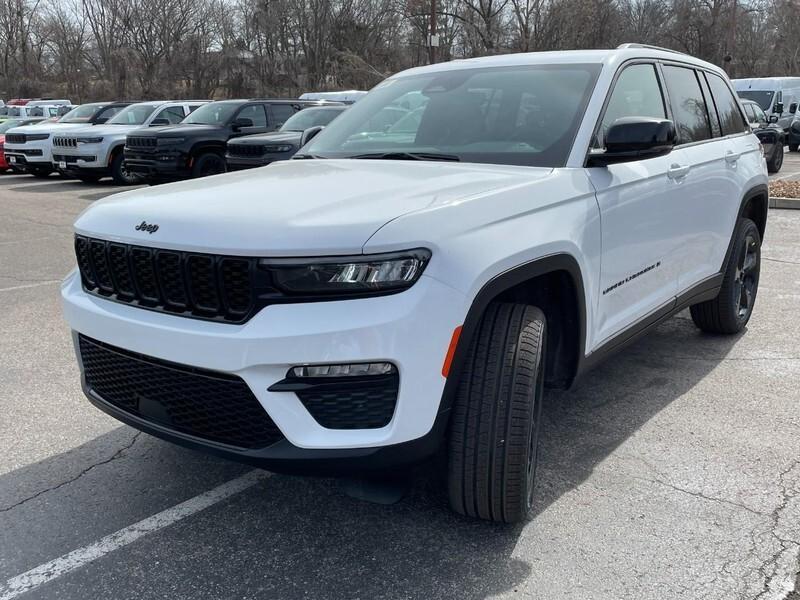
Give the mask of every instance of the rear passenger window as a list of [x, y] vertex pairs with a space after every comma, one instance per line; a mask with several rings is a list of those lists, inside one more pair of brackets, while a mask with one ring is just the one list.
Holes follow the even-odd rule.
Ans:
[[593, 144], [593, 148], [603, 148], [605, 136], [610, 126], [618, 119], [625, 117], [649, 117], [665, 119], [666, 113], [662, 93], [657, 77], [654, 64], [637, 64], [625, 68], [620, 75], [615, 84], [599, 129]]
[[742, 116], [737, 103], [729, 87], [722, 78], [709, 72], [706, 76], [708, 81], [720, 120], [723, 135], [729, 135], [742, 132], [747, 130], [747, 125]]
[[711, 138], [711, 130], [706, 106], [695, 71], [689, 68], [668, 65], [663, 68], [679, 143], [687, 143], [701, 141]]

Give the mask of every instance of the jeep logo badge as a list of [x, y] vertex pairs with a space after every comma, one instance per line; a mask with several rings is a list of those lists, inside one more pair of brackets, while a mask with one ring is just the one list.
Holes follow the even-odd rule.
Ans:
[[155, 233], [160, 227], [156, 224], [149, 224], [145, 222], [147, 221], [143, 221], [134, 228], [138, 231], [144, 231], [150, 234]]

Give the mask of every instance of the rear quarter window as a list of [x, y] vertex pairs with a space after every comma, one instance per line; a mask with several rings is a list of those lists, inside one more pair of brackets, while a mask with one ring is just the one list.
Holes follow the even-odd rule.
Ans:
[[724, 80], [719, 76], [712, 73], [706, 73], [706, 75], [718, 113], [723, 135], [730, 135], [743, 132], [748, 130], [748, 125], [739, 108], [738, 103], [734, 97], [732, 92]]

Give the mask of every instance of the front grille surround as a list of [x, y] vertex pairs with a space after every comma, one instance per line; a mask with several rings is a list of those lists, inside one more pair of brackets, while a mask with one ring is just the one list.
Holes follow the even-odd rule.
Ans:
[[263, 408], [247, 384], [238, 376], [165, 361], [118, 348], [79, 334], [78, 344], [87, 391], [101, 400], [130, 415], [176, 432], [211, 442], [248, 450], [266, 448], [285, 439], [282, 433]]
[[75, 236], [75, 252], [84, 290], [92, 294], [122, 303], [153, 310], [202, 319], [234, 323], [244, 322], [256, 312], [258, 295], [269, 291], [264, 285], [264, 272], [258, 273], [257, 258], [226, 256], [160, 249], [119, 243], [81, 236]]

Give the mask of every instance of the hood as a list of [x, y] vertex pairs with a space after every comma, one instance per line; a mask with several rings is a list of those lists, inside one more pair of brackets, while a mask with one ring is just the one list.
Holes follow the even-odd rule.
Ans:
[[168, 136], [199, 135], [211, 132], [217, 132], [224, 128], [220, 125], [211, 125], [177, 124], [173, 125], [146, 127], [138, 126], [135, 131], [135, 135], [140, 136]]
[[232, 139], [228, 144], [255, 145], [261, 145], [267, 143], [299, 143], [303, 132], [286, 131], [284, 132], [276, 132], [246, 136]]
[[70, 131], [70, 135], [79, 136], [84, 134], [98, 137], [102, 136], [111, 137], [117, 135], [124, 137], [131, 131], [141, 128], [141, 125], [113, 125], [103, 124], [101, 125], [84, 125], [79, 128], [75, 128]]
[[88, 123], [61, 123], [54, 122], [50, 123], [44, 124], [25, 125], [14, 128], [8, 131], [15, 133], [60, 133], [66, 130], [79, 129], [90, 127], [92, 126]]
[[[305, 256], [361, 253], [365, 242], [383, 225], [400, 216], [439, 203], [453, 203], [506, 187], [521, 185], [547, 176], [552, 169], [419, 161], [341, 160], [291, 160], [261, 168], [126, 192], [94, 203], [75, 222], [77, 233], [109, 240], [173, 249], [245, 256]], [[135, 228], [143, 222], [159, 226], [153, 234]]]

